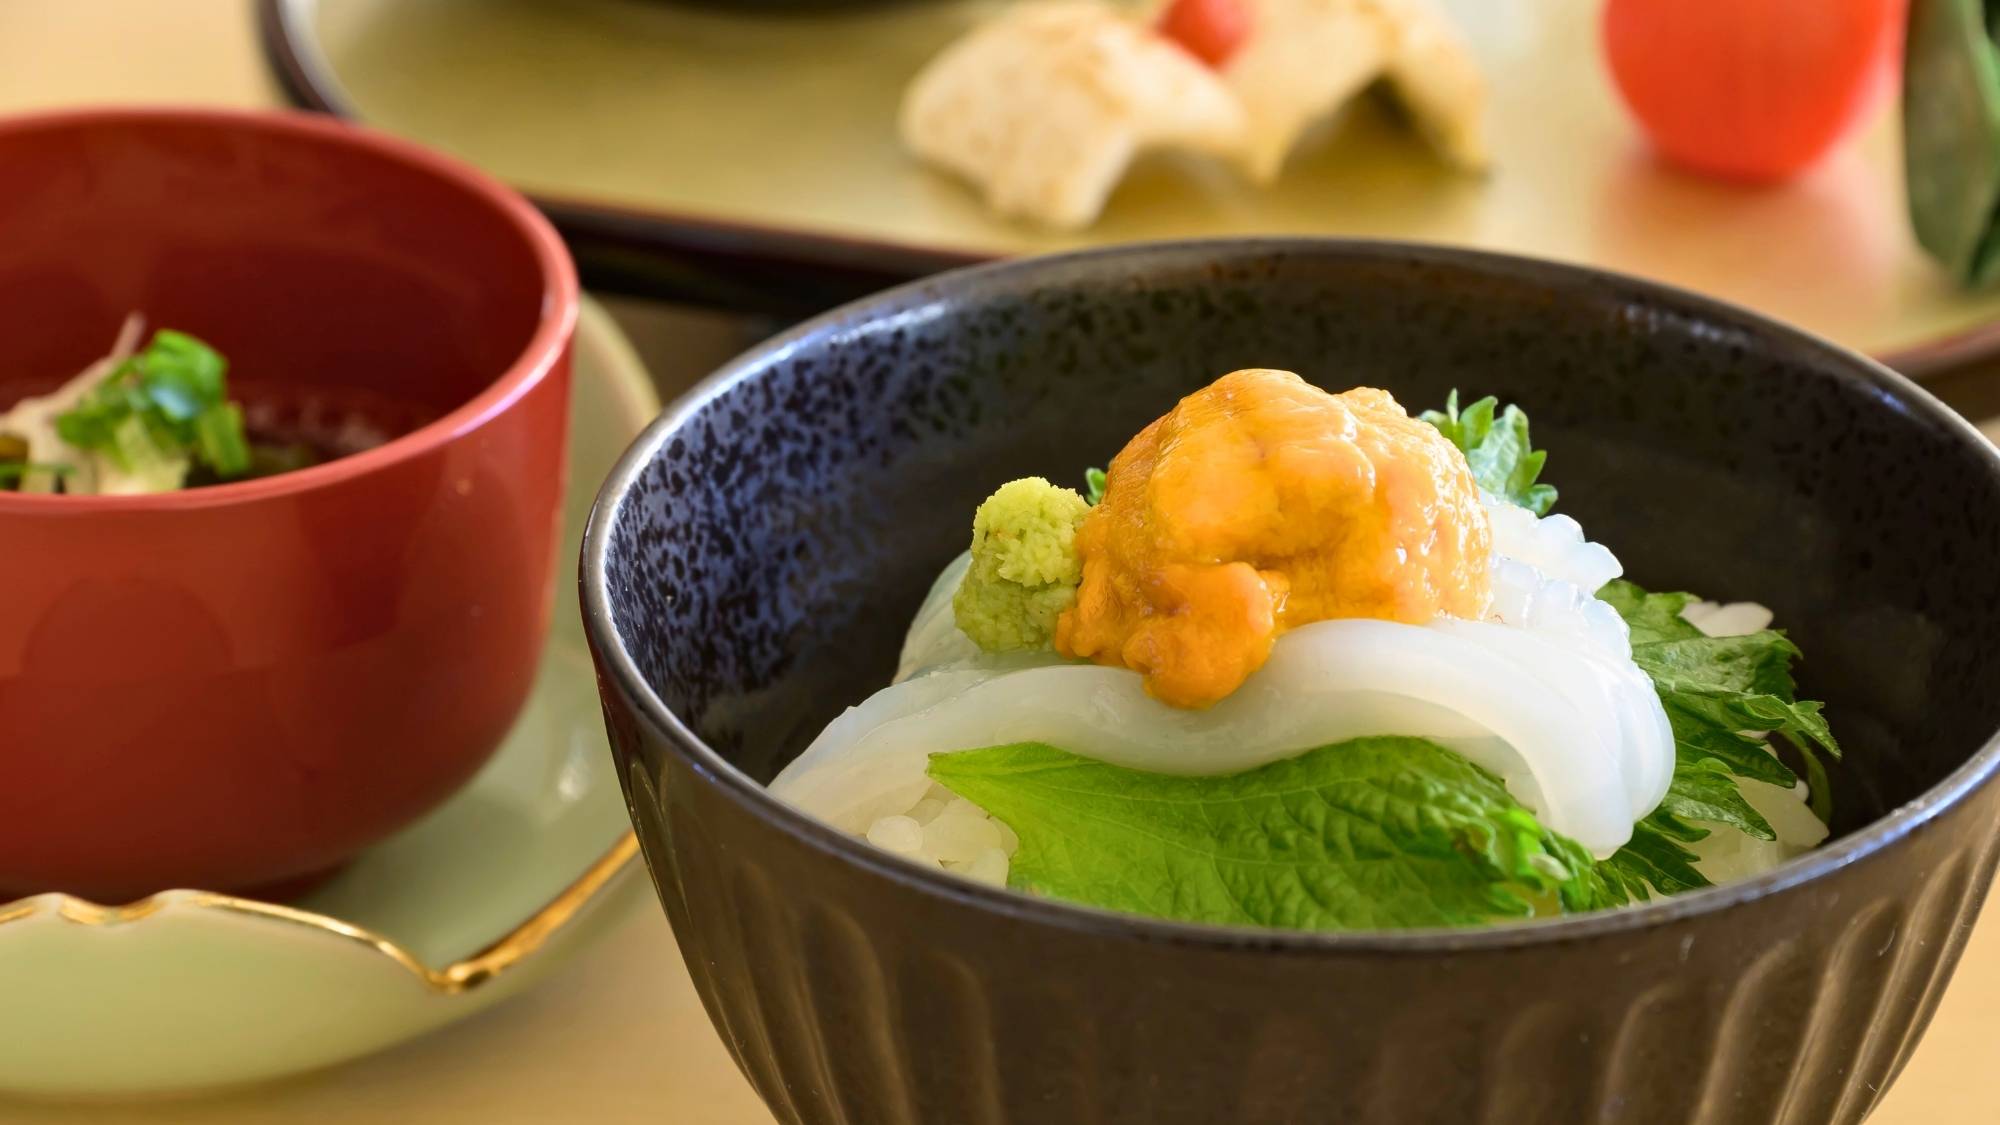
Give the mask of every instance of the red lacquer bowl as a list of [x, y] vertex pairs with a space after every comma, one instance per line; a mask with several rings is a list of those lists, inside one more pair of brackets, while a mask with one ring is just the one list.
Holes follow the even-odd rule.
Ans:
[[548, 621], [564, 471], [570, 340], [578, 303], [574, 270], [556, 234], [522, 198], [490, 178], [407, 143], [317, 118], [202, 111], [107, 110], [15, 118], [0, 125], [0, 405], [53, 386], [105, 352], [127, 312], [206, 338], [230, 359], [233, 390], [248, 401], [386, 404], [426, 422], [384, 446], [284, 476], [143, 498], [0, 495], [0, 899], [48, 890], [119, 902], [173, 886], [268, 894], [301, 885], [421, 815], [466, 781], [492, 753], [525, 698]]

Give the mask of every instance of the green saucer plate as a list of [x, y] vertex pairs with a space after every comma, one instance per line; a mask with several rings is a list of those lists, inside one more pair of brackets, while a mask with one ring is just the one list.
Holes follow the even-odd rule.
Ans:
[[[553, 628], [532, 697], [498, 754], [467, 788], [422, 821], [367, 853], [336, 879], [288, 907], [193, 890], [171, 890], [127, 906], [105, 907], [55, 893], [0, 906], [0, 1094], [100, 1098], [190, 1091], [265, 1080], [338, 1063], [395, 1044], [503, 1001], [588, 944], [642, 896], [643, 880], [609, 754], [568, 565], [560, 565]], [[574, 558], [595, 492], [619, 453], [660, 408], [640, 360], [603, 310], [586, 300], [577, 331], [565, 562]]]

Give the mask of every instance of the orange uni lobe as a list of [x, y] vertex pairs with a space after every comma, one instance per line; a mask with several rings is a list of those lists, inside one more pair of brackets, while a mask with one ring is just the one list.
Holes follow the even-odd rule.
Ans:
[[1076, 603], [1058, 620], [1057, 651], [1142, 672], [1149, 692], [1171, 706], [1204, 707], [1224, 698], [1265, 662], [1276, 637], [1286, 629], [1324, 619], [1360, 616], [1420, 624], [1440, 615], [1479, 618], [1489, 599], [1490, 530], [1478, 492], [1461, 452], [1431, 426], [1408, 415], [1387, 392], [1367, 387], [1330, 395], [1288, 372], [1256, 369], [1233, 372], [1186, 399], [1135, 437], [1110, 465], [1105, 495], [1076, 533], [1083, 576]]

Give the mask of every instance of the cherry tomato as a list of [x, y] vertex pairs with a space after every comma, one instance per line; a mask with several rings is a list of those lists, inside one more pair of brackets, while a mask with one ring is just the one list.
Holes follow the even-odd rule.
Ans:
[[1234, 52], [1249, 34], [1251, 19], [1246, 0], [1175, 0], [1160, 16], [1157, 26], [1160, 32], [1212, 67], [1220, 67]]
[[1792, 176], [1821, 157], [1849, 132], [1892, 84], [1906, 0], [1608, 0], [1602, 25], [1604, 51], [1619, 91], [1662, 155], [1703, 173], [1747, 181], [1776, 181]]

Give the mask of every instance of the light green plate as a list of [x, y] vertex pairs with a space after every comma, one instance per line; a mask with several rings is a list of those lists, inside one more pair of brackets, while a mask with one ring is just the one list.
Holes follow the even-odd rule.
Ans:
[[105, 908], [53, 893], [0, 906], [0, 1094], [102, 1097], [191, 1090], [262, 1080], [334, 1064], [402, 1041], [490, 1006], [525, 987], [560, 959], [580, 949], [639, 896], [642, 878], [610, 758], [569, 569], [595, 492], [617, 456], [660, 407], [643, 367], [605, 312], [586, 301], [576, 339], [570, 475], [554, 628], [528, 708], [495, 758], [462, 793], [421, 822], [366, 854], [340, 877], [290, 908], [196, 891], [169, 891], [129, 907]]
[[656, 0], [268, 0], [329, 99], [369, 122], [463, 156], [600, 229], [623, 231], [636, 254], [650, 241], [813, 261], [821, 254], [876, 277], [969, 256], [1002, 256], [1145, 239], [1268, 234], [1370, 236], [1458, 244], [1567, 260], [1665, 280], [1742, 303], [1921, 372], [1999, 348], [2000, 290], [1967, 295], [1922, 256], [1907, 228], [1893, 112], [1800, 181], [1777, 189], [1743, 189], [1681, 175], [1652, 161], [1605, 74], [1596, 32], [1603, 0], [1447, 0], [1486, 64], [1492, 91], [1493, 174], [1484, 180], [1452, 173], [1381, 107], [1365, 102], [1297, 156], [1281, 182], [1266, 190], [1162, 161], [1135, 169], [1094, 227], [1078, 234], [1046, 233], [995, 218], [966, 187], [916, 163], [898, 145], [894, 119], [903, 87], [929, 56], [1005, 0], [907, 0], [788, 12], [769, 4]]

